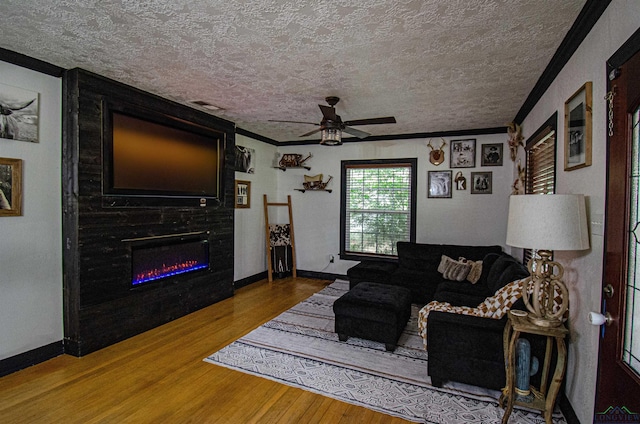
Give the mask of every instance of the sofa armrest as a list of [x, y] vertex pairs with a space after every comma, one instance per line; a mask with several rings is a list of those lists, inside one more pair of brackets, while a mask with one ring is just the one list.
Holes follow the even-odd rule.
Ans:
[[503, 335], [506, 322], [506, 317], [499, 320], [437, 311], [432, 311], [429, 315], [427, 323], [427, 348], [429, 353], [428, 372], [434, 386], [440, 386], [446, 381], [456, 381], [496, 390], [501, 390], [505, 383]]

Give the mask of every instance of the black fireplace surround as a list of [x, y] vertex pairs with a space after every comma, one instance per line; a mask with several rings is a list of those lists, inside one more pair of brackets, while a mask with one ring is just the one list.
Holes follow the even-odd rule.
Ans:
[[[64, 348], [66, 353], [82, 356], [185, 315], [233, 295], [233, 154], [235, 143], [235, 128], [233, 123], [79, 69], [64, 72], [63, 164], [64, 306]], [[159, 196], [133, 197], [104, 194], [104, 168], [109, 165], [104, 153], [106, 104], [128, 104], [128, 110], [142, 110], [177, 121], [189, 123], [221, 136], [224, 158], [220, 182], [220, 193], [217, 199], [173, 198]], [[142, 248], [151, 249], [151, 258], [177, 245], [184, 251], [195, 249], [183, 257], [163, 262], [166, 267], [182, 271], [138, 284], [132, 283]], [[184, 272], [179, 268], [194, 262], [202, 262], [195, 269]]]

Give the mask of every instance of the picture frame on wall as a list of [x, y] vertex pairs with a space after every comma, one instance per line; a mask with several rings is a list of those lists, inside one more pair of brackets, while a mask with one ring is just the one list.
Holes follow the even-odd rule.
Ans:
[[452, 198], [452, 171], [428, 171], [428, 198]]
[[462, 140], [454, 140], [450, 142], [450, 168], [470, 168], [475, 167], [476, 145], [476, 139], [466, 139]]
[[39, 140], [39, 93], [24, 89], [0, 83], [0, 105], [4, 112], [0, 116], [0, 138], [37, 143]]
[[489, 144], [481, 144], [481, 166], [503, 166], [503, 143], [491, 143]]
[[235, 208], [250, 208], [250, 203], [251, 195], [250, 197], [251, 187], [251, 182], [249, 181], [235, 180]]
[[22, 216], [22, 160], [11, 158], [0, 158], [0, 216]]
[[570, 171], [592, 165], [592, 82], [587, 82], [574, 93], [565, 103], [565, 131], [564, 138], [565, 162], [564, 171]]
[[471, 194], [492, 194], [492, 172], [471, 172]]
[[237, 172], [242, 172], [251, 174], [255, 174], [255, 149], [250, 148], [238, 145], [236, 144], [234, 154], [234, 170]]

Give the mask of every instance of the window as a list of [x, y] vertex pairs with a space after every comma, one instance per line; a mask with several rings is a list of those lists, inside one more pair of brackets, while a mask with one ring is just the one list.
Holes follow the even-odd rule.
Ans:
[[417, 159], [375, 160], [342, 161], [341, 224], [341, 259], [359, 260], [374, 257], [391, 259], [397, 255], [396, 246], [397, 241], [415, 241], [416, 177]]
[[[525, 149], [526, 159], [525, 194], [555, 194], [556, 147], [557, 112], [527, 141]], [[523, 253], [523, 261], [526, 265], [535, 253], [532, 249], [525, 249]]]

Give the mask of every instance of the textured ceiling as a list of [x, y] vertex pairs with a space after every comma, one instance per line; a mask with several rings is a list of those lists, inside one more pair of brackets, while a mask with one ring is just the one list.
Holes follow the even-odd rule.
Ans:
[[236, 123], [240, 128], [280, 141], [295, 140], [314, 126], [267, 122], [272, 119], [319, 122], [322, 116], [318, 106], [328, 94], [342, 97], [336, 111], [346, 120], [394, 115], [398, 124], [357, 127], [374, 135], [400, 134], [500, 127], [513, 119], [583, 7], [586, 0], [368, 0], [360, 2], [344, 0], [256, 0], [252, 1], [188, 0], [0, 0], [0, 46], [66, 68], [79, 67], [185, 104], [193, 100], [203, 100], [225, 109], [212, 113]]

